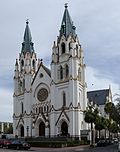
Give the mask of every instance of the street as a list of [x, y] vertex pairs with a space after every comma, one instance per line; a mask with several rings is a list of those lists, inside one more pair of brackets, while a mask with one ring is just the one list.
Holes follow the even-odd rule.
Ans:
[[112, 145], [104, 147], [99, 147], [91, 148], [88, 146], [80, 146], [74, 147], [58, 148], [40, 148], [36, 147], [38, 148], [33, 147], [29, 150], [20, 150], [6, 149], [0, 148], [0, 152], [15, 152], [13, 151], [18, 152], [33, 152], [31, 151], [36, 152], [118, 152], [118, 145], [116, 144], [117, 145]]

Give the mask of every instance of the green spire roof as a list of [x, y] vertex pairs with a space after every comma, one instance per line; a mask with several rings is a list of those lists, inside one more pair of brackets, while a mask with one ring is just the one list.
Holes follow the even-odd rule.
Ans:
[[73, 34], [71, 35], [76, 36], [75, 29], [77, 28], [74, 26], [68, 11], [67, 7], [68, 7], [66, 3], [65, 5], [65, 9], [63, 17], [60, 31], [60, 35], [63, 35], [63, 33], [66, 38], [69, 34]]
[[28, 20], [27, 19], [26, 24], [26, 26], [24, 34], [24, 39], [22, 44], [22, 48], [21, 52], [25, 52], [23, 53], [28, 52], [34, 52], [34, 46], [33, 48], [34, 43], [32, 41], [31, 33], [29, 27], [28, 23], [29, 24]]

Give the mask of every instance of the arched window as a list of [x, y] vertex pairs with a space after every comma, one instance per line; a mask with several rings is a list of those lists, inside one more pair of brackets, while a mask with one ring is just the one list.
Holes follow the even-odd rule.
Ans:
[[21, 65], [23, 68], [24, 64], [24, 60], [21, 60]]
[[69, 52], [71, 48], [71, 44], [69, 42]]
[[67, 64], [66, 63], [65, 69], [66, 79], [69, 75], [69, 68]]
[[25, 79], [23, 79], [23, 92], [25, 89]]
[[78, 45], [76, 45], [76, 54], [78, 57]]
[[61, 46], [61, 53], [64, 54], [65, 52], [65, 43], [62, 43]]
[[66, 106], [66, 95], [64, 91], [63, 94], [63, 106]]
[[81, 81], [81, 69], [79, 67], [78, 72], [78, 80]]
[[44, 112], [46, 112], [46, 106], [44, 106]]
[[68, 134], [68, 126], [66, 122], [64, 121], [61, 125], [61, 132], [63, 136], [67, 136]]
[[49, 110], [49, 106], [47, 104], [47, 113]]
[[63, 79], [63, 69], [61, 65], [60, 68], [60, 79]]
[[38, 113], [38, 109], [36, 107], [36, 115]]
[[35, 69], [35, 60], [32, 61], [33, 69]]
[[21, 102], [21, 113], [25, 112], [24, 111], [23, 102]]

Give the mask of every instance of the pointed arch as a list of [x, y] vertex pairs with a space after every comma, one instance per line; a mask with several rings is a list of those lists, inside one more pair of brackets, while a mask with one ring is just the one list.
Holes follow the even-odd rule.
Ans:
[[69, 75], [69, 67], [67, 63], [65, 66], [65, 73], [66, 79]]
[[79, 67], [78, 72], [78, 80], [81, 81], [81, 69]]
[[21, 101], [21, 113], [25, 112], [24, 111], [23, 101], [22, 103]]
[[78, 51], [78, 45], [76, 45], [76, 54], [77, 58], [79, 54]]
[[63, 106], [66, 106], [66, 94], [63, 90], [62, 94], [63, 102]]
[[22, 58], [21, 63], [22, 68], [24, 65], [24, 60]]
[[71, 43], [69, 41], [69, 52], [71, 48]]
[[65, 52], [65, 48], [66, 50], [65, 45], [65, 44], [66, 43], [62, 42], [61, 47], [61, 54], [64, 54]]
[[63, 68], [64, 67], [60, 66], [60, 79], [63, 79]]
[[61, 133], [63, 136], [67, 136], [68, 134], [68, 125], [64, 120], [61, 125]]
[[24, 126], [22, 124], [20, 127], [20, 137], [24, 137]]
[[39, 136], [45, 136], [45, 125], [43, 121], [41, 121], [39, 125]]
[[35, 69], [35, 60], [33, 59], [32, 64], [34, 71]]

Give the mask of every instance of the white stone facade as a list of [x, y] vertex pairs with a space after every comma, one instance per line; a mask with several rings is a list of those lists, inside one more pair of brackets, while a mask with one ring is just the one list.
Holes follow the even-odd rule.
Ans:
[[[80, 131], [85, 129], [86, 131], [87, 126], [84, 121], [84, 117], [83, 112], [86, 108], [87, 103], [86, 94], [85, 71], [85, 66], [83, 58], [83, 51], [79, 42], [77, 35], [74, 36], [70, 31], [67, 35], [63, 33], [58, 36], [57, 40], [54, 44], [52, 50], [51, 69], [49, 70], [44, 64], [41, 60], [37, 59], [36, 53], [34, 52], [33, 48], [30, 50], [25, 50], [24, 47], [31, 47], [31, 36], [29, 32], [28, 21], [27, 23], [24, 38], [24, 42], [23, 45], [25, 45], [19, 56], [19, 63], [16, 59], [15, 69], [14, 82], [14, 93], [13, 126], [13, 130], [14, 136], [16, 135], [20, 137], [33, 136], [33, 137], [44, 136], [80, 136]], [[69, 16], [68, 11], [66, 6], [64, 16], [67, 15]], [[25, 37], [29, 35], [29, 43]], [[69, 20], [69, 24], [73, 26], [71, 20]], [[67, 24], [65, 29], [69, 28]], [[63, 22], [65, 19], [63, 16]], [[28, 32], [28, 35], [25, 34]]]

